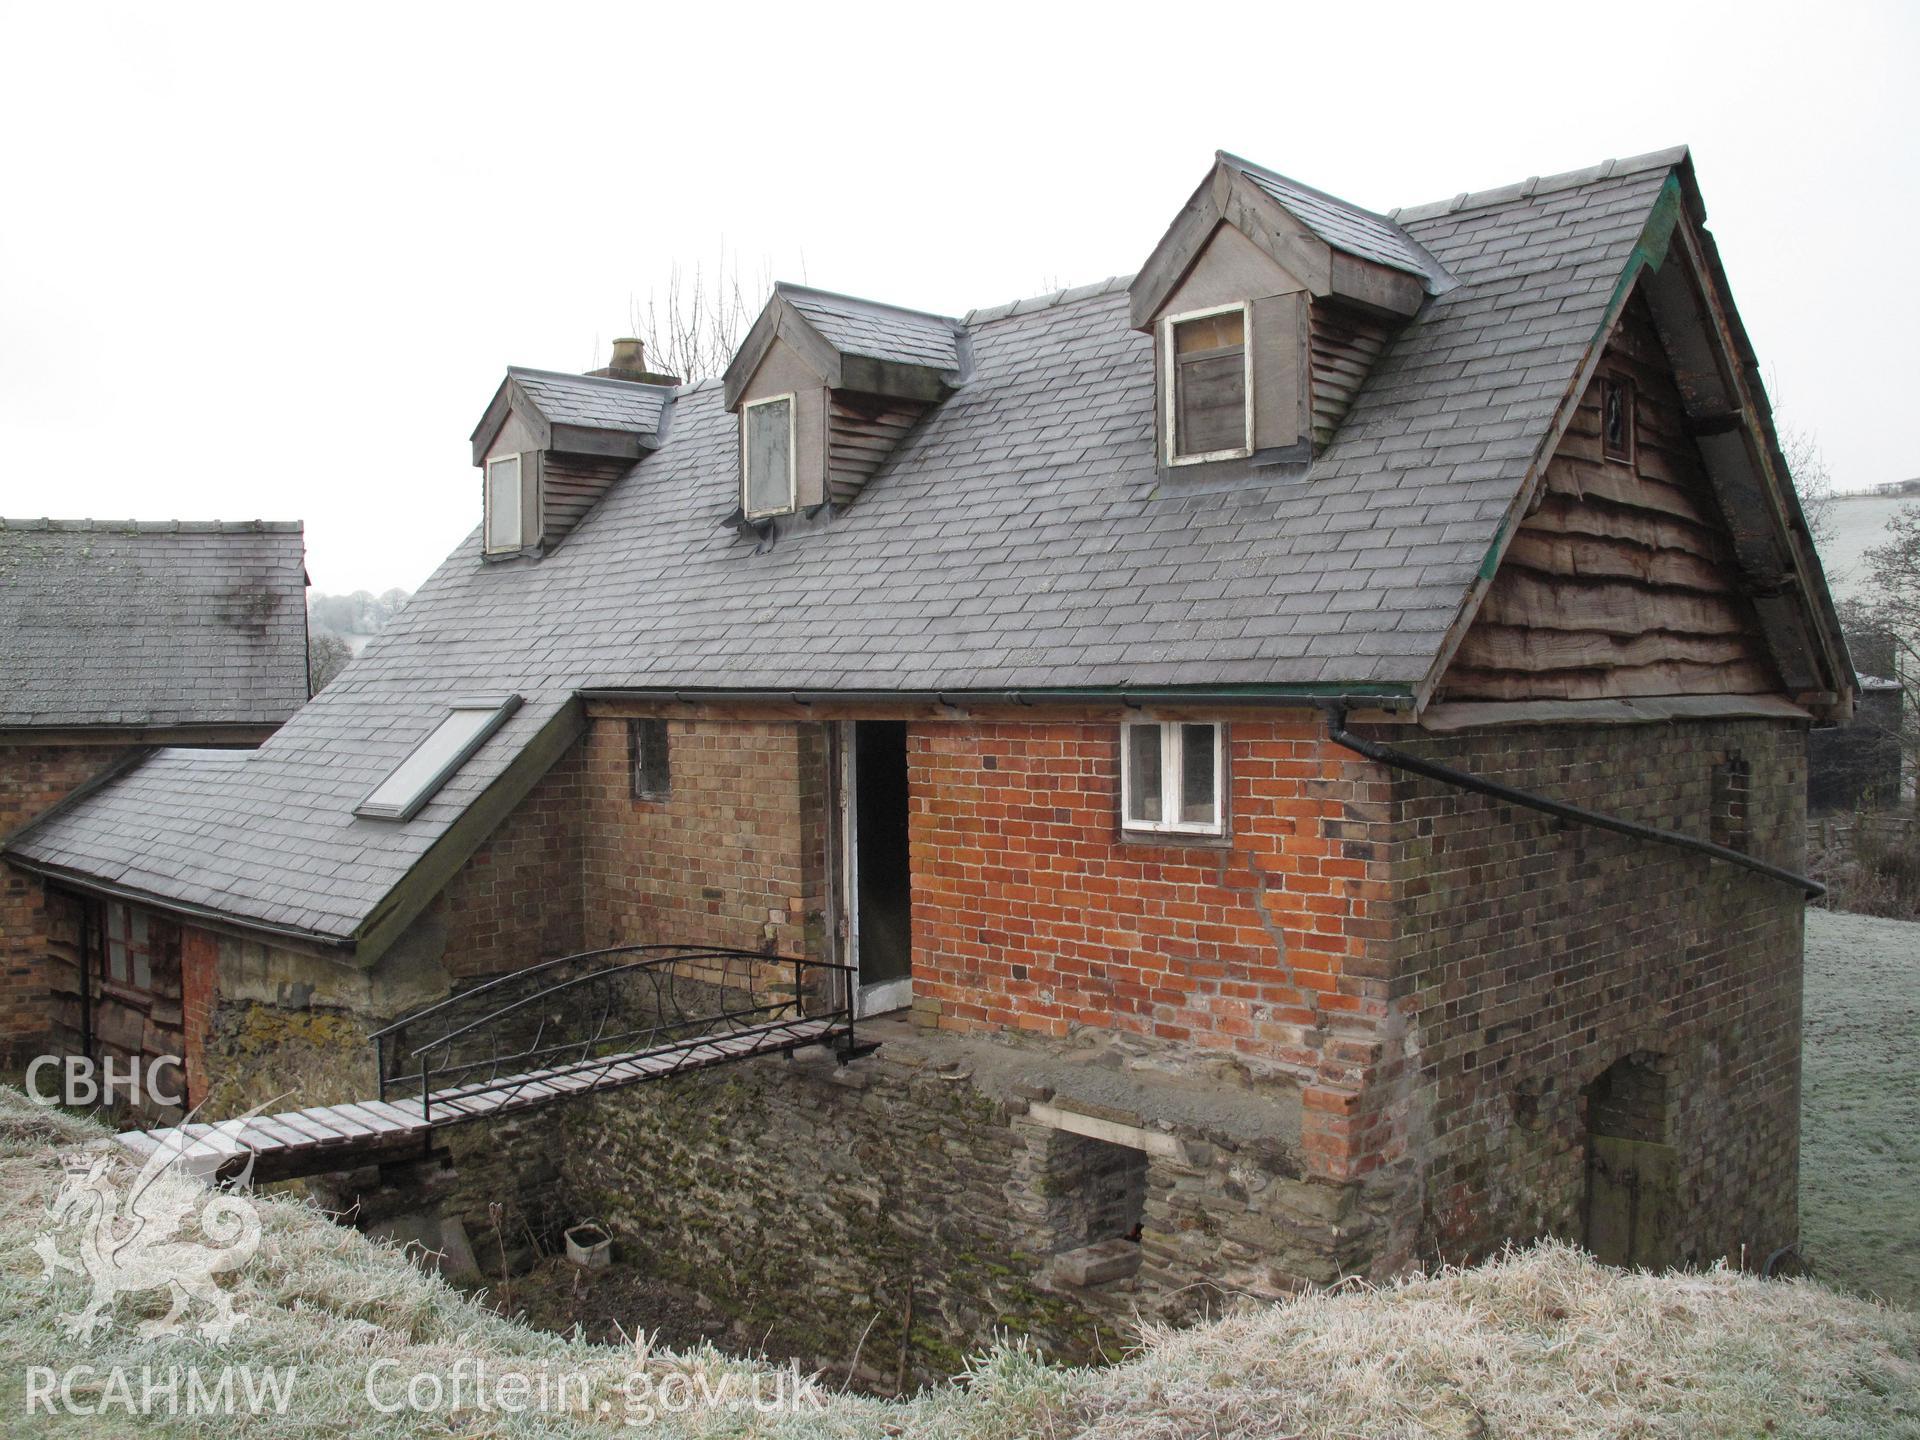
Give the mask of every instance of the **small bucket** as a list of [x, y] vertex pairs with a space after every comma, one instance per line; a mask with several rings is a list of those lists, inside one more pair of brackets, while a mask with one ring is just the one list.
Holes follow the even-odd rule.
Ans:
[[567, 1258], [572, 1264], [590, 1270], [610, 1266], [611, 1238], [600, 1226], [588, 1223], [571, 1227], [564, 1232]]

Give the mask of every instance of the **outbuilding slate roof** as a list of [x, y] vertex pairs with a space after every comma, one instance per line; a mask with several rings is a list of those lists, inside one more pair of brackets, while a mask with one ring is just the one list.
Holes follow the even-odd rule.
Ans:
[[303, 535], [299, 522], [125, 522], [0, 519], [0, 728], [67, 727], [273, 726], [285, 720], [307, 700], [307, 640]]
[[671, 392], [663, 386], [644, 385], [622, 380], [509, 366], [508, 372], [549, 422], [598, 429], [621, 430], [650, 435], [658, 431]]
[[[1429, 300], [1378, 362], [1327, 452], [1304, 474], [1203, 486], [1165, 481], [1155, 469], [1151, 338], [1130, 328], [1124, 283], [1112, 282], [970, 316], [971, 378], [908, 434], [850, 508], [769, 538], [725, 526], [737, 506], [736, 425], [714, 381], [677, 392], [663, 444], [614, 485], [562, 549], [538, 561], [484, 563], [476, 529], [348, 671], [261, 748], [240, 758], [171, 751], [30, 830], [12, 849], [22, 857], [184, 904], [336, 938], [351, 937], [434, 842], [582, 689], [631, 687], [924, 690], [1205, 685], [1412, 689], [1430, 666], [1589, 350], [1602, 342], [1610, 302], [1683, 150], [1618, 162], [1581, 185], [1463, 200], [1401, 224], [1458, 284]], [[358, 819], [352, 808], [442, 716], [449, 700], [475, 691], [517, 691], [527, 703], [408, 824]]]

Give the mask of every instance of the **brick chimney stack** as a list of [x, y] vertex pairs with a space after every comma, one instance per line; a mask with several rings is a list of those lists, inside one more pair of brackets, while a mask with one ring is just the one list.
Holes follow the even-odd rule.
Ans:
[[644, 345], [642, 340], [634, 337], [622, 337], [613, 340], [610, 363], [605, 367], [588, 372], [592, 376], [617, 379], [630, 382], [672, 386], [680, 383], [677, 377], [648, 371], [645, 365]]

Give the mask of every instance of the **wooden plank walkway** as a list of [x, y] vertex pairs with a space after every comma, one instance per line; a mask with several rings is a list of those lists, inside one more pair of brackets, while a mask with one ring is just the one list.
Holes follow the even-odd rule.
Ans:
[[450, 1125], [521, 1112], [560, 1100], [828, 1041], [844, 1020], [793, 1018], [745, 1028], [719, 1036], [580, 1061], [434, 1092], [425, 1108], [418, 1098], [361, 1101], [264, 1116], [118, 1134], [114, 1139], [143, 1162], [164, 1146], [176, 1150], [191, 1167], [224, 1177], [239, 1172], [254, 1155], [254, 1180], [268, 1181], [342, 1170], [427, 1152], [433, 1131]]

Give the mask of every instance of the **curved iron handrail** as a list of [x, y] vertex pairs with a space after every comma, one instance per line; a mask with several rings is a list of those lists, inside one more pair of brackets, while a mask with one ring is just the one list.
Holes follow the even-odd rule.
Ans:
[[763, 952], [721, 947], [698, 947], [670, 944], [644, 944], [606, 947], [554, 958], [519, 970], [508, 972], [402, 1017], [369, 1034], [369, 1040], [375, 1040], [440, 1011], [464, 1002], [474, 996], [503, 985], [518, 981], [562, 964], [614, 954], [660, 951], [675, 955], [697, 949], [707, 953], [778, 962], [785, 957], [769, 956]]
[[[450, 1101], [495, 1096], [505, 1100], [556, 1088], [547, 1082], [600, 1068], [589, 1088], [628, 1083], [762, 1053], [828, 1043], [845, 1059], [866, 1052], [855, 1044], [853, 1004], [857, 978], [851, 965], [726, 947], [650, 944], [615, 946], [562, 956], [492, 979], [402, 1017], [372, 1034], [380, 1097], [385, 1102], [391, 1085], [417, 1086], [423, 1117], [430, 1119], [435, 1096]], [[560, 968], [626, 955], [643, 957], [540, 984]], [[438, 1019], [447, 1023], [438, 1033], [414, 1042], [408, 1032]], [[828, 987], [809, 986], [804, 977], [808, 970], [824, 972], [838, 982]], [[529, 992], [509, 999], [502, 987], [535, 985]], [[792, 968], [791, 990], [771, 976]], [[476, 1001], [492, 1006], [469, 1020], [462, 1011], [476, 1008]], [[484, 1042], [487, 1049], [468, 1058], [461, 1048]], [[735, 1054], [726, 1043], [744, 1035], [749, 1042]]]
[[[656, 969], [667, 964], [720, 958], [731, 959], [747, 959], [755, 963], [771, 966], [795, 964], [791, 957], [768, 956], [757, 952], [715, 949], [711, 950], [692, 950], [630, 963], [578, 976], [525, 996], [429, 1043], [424, 1049], [449, 1042], [489, 1022], [531, 1004], [585, 983], [612, 978], [618, 975]], [[617, 952], [607, 949], [567, 958], [585, 958]], [[464, 993], [460, 998], [464, 999], [494, 985], [497, 981]], [[541, 966], [522, 973], [531, 974]], [[453, 1002], [442, 1002], [441, 1008]]]

